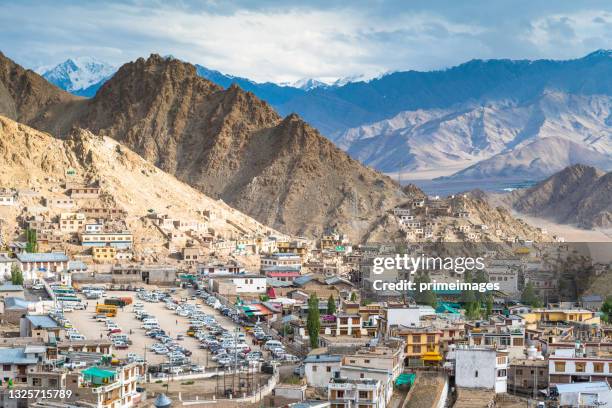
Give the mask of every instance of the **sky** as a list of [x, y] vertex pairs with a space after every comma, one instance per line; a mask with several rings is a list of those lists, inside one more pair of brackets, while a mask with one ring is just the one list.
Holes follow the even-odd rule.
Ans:
[[362, 75], [367, 78], [391, 71], [443, 69], [476, 58], [551, 59], [568, 59], [580, 57], [598, 49], [612, 48], [612, 1], [546, 0], [417, 0], [273, 1], [269, 0], [233, 1], [212, 0], [196, 1], [82, 1], [56, 0], [52, 1], [0, 0], [0, 51], [28, 68], [57, 64], [70, 57], [92, 56], [115, 65], [153, 54], [168, 55], [229, 74], [245, 77], [258, 81], [289, 82], [304, 78], [314, 78], [328, 82], [344, 77]]

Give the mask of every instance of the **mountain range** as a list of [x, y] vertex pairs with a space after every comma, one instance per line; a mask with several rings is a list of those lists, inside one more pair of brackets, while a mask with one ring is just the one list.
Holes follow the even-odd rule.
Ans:
[[[390, 173], [403, 172], [405, 180], [440, 176], [458, 180], [544, 178], [570, 165], [582, 163], [607, 170], [612, 168], [611, 136], [608, 128], [612, 120], [610, 100], [612, 96], [612, 51], [600, 50], [581, 58], [563, 61], [549, 60], [473, 60], [445, 70], [426, 72], [411, 71], [390, 73], [365, 81], [358, 77], [328, 85], [316, 80], [302, 80], [292, 84], [258, 83], [245, 78], [231, 76], [196, 65], [197, 74], [226, 89], [234, 84], [266, 101], [282, 116], [296, 112], [354, 158], [383, 172]], [[535, 152], [549, 151], [549, 155], [536, 157]], [[60, 88], [71, 90], [58, 81]]]
[[294, 113], [282, 119], [270, 105], [235, 85], [225, 89], [201, 77], [193, 65], [155, 55], [123, 65], [99, 90], [93, 98], [78, 97], [61, 90], [32, 71], [24, 69], [0, 54], [0, 114], [63, 138], [68, 137], [74, 128], [86, 129], [94, 134], [115, 139], [161, 169], [214, 198], [221, 199], [264, 224], [294, 235], [318, 235], [328, 228], [338, 228], [357, 241], [368, 235], [381, 216], [407, 196], [398, 185], [384, 175], [364, 166], [344, 153]]

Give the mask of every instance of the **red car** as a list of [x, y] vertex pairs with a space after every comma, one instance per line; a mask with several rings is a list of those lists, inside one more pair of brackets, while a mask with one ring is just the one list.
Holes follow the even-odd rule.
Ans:
[[109, 333], [109, 334], [120, 333], [121, 333], [121, 329], [119, 328], [114, 328], [110, 330]]

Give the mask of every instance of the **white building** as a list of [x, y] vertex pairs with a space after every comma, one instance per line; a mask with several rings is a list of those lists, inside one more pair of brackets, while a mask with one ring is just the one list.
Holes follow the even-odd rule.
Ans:
[[603, 381], [612, 382], [612, 359], [608, 356], [596, 356], [589, 355], [585, 352], [583, 347], [578, 348], [556, 349], [549, 359], [549, 384], [560, 384], [580, 382], [590, 382]]
[[506, 351], [501, 351], [490, 348], [483, 348], [471, 347], [467, 348], [461, 347], [455, 351], [455, 380], [458, 387], [469, 388], [479, 388], [493, 390], [497, 393], [503, 393], [507, 392], [507, 380], [508, 358]]
[[333, 378], [329, 383], [327, 387], [328, 393], [328, 399], [333, 407], [341, 407], [346, 408], [357, 407], [386, 408], [387, 400], [383, 396], [381, 381], [369, 378], [356, 379], [338, 378]]
[[209, 278], [209, 283], [211, 290], [224, 295], [232, 295], [244, 293], [253, 293], [262, 294], [266, 292], [267, 284], [266, 277], [261, 275], [248, 275], [224, 275], [214, 276]]
[[317, 354], [307, 356], [303, 362], [304, 366], [304, 374], [309, 386], [322, 388], [327, 387], [334, 374], [333, 373], [341, 367], [342, 356], [338, 355]]
[[0, 254], [0, 281], [5, 279], [9, 279], [11, 275], [11, 270], [14, 263], [14, 260], [10, 259], [6, 254]]

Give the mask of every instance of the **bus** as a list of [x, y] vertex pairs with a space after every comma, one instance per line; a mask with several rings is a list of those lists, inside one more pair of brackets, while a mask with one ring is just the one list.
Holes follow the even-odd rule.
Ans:
[[98, 304], [96, 307], [96, 314], [102, 314], [106, 316], [107, 317], [115, 317], [117, 314], [117, 306], [112, 305], [108, 305]]

